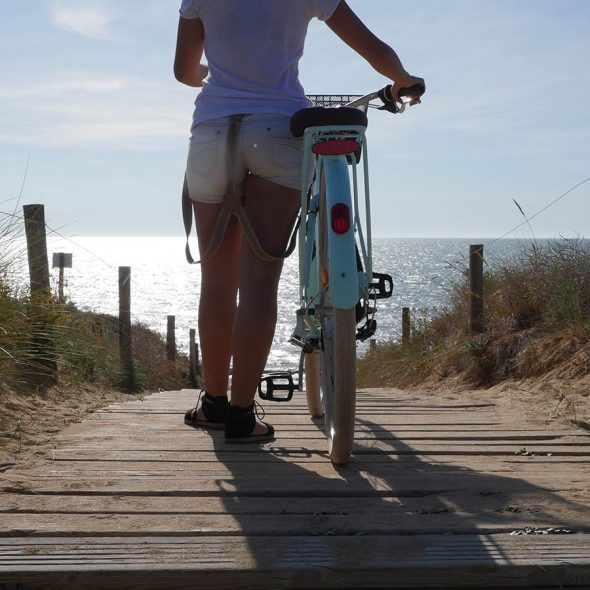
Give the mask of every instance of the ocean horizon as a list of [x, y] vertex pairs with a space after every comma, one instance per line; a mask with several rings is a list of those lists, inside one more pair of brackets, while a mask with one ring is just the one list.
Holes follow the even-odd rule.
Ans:
[[[68, 237], [49, 235], [47, 242], [50, 267], [53, 253], [63, 252], [72, 254], [73, 266], [65, 270], [65, 298], [82, 310], [118, 316], [118, 266], [131, 266], [131, 304], [132, 320], [143, 324], [165, 336], [168, 315], [176, 316], [176, 335], [179, 351], [188, 351], [189, 329], [196, 328], [200, 278], [199, 265], [188, 265], [184, 252], [185, 238], [176, 236], [84, 236]], [[392, 298], [378, 301], [377, 331], [374, 337], [377, 341], [395, 341], [401, 338], [402, 307], [409, 307], [415, 317], [425, 317], [448, 304], [453, 288], [468, 267], [470, 244], [483, 244], [486, 263], [489, 268], [517, 254], [524, 248], [533, 243], [531, 239], [425, 238], [373, 238], [374, 271], [393, 275], [394, 290]], [[295, 253], [286, 261], [279, 287], [278, 322], [267, 370], [297, 369], [300, 351], [288, 342], [295, 324], [295, 313], [298, 306], [298, 259]], [[25, 243], [12, 240], [15, 252], [6, 276], [11, 286], [27, 291], [28, 275]], [[58, 270], [51, 268], [51, 287], [57, 292]], [[194, 255], [199, 251], [194, 236], [191, 241]], [[366, 349], [367, 343], [359, 346], [359, 355]], [[536, 243], [541, 244], [547, 240], [537, 239]]]

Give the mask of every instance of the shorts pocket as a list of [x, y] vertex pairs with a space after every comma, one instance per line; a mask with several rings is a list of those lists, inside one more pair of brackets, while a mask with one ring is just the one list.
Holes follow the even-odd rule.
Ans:
[[201, 177], [205, 177], [211, 174], [216, 168], [222, 129], [215, 127], [196, 127], [191, 138], [190, 142], [188, 162], [192, 172]]
[[270, 140], [270, 163], [286, 171], [292, 171], [301, 167], [302, 161], [302, 140], [292, 136], [288, 123], [285, 125], [273, 125], [267, 127]]

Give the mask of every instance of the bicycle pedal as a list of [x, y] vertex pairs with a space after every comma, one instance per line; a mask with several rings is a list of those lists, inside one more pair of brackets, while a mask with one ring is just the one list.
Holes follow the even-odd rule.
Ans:
[[296, 313], [297, 319], [295, 328], [289, 340], [290, 343], [302, 348], [305, 353], [311, 353], [318, 348], [317, 339], [305, 339], [305, 324], [304, 319], [306, 315], [314, 315], [314, 310], [299, 309]]
[[[258, 388], [258, 393], [260, 398], [265, 401], [283, 402], [287, 402], [291, 400], [295, 391], [298, 390], [299, 384], [294, 382], [292, 373], [286, 372], [284, 373], [273, 373], [261, 378]], [[275, 392], [287, 392], [278, 395]]]
[[391, 275], [382, 273], [376, 273], [374, 272], [372, 276], [373, 277], [371, 282], [368, 286], [370, 292], [374, 295], [376, 299], [381, 299], [390, 298], [393, 293], [393, 279]]
[[377, 321], [373, 319], [368, 321], [365, 325], [357, 329], [356, 339], [363, 342], [372, 337], [375, 333], [377, 328]]

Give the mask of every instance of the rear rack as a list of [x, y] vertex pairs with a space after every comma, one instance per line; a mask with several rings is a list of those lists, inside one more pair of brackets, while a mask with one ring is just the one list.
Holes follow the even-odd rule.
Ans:
[[307, 95], [307, 98], [312, 102], [314, 106], [325, 107], [332, 107], [346, 104], [362, 97], [362, 95], [343, 95], [331, 94], [329, 95]]

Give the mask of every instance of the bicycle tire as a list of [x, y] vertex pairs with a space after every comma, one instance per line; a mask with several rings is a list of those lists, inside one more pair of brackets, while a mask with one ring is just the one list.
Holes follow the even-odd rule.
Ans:
[[356, 325], [354, 308], [343, 310], [332, 308], [333, 315], [327, 312], [322, 320], [322, 331], [324, 335], [324, 349], [320, 354], [320, 372], [322, 388], [322, 403], [324, 411], [325, 431], [328, 442], [328, 453], [333, 464], [341, 465], [347, 462], [351, 454], [354, 440], [354, 432], [356, 389], [356, 354], [355, 337]]
[[306, 398], [308, 410], [312, 418], [321, 418], [324, 414], [323, 408], [321, 402], [319, 352], [313, 352], [311, 353], [306, 353], [304, 357]]
[[320, 386], [329, 456], [333, 464], [341, 465], [347, 462], [351, 454], [354, 438], [356, 387], [356, 308], [340, 309], [331, 306], [328, 286], [322, 276], [328, 266], [329, 250], [327, 235], [328, 220], [325, 208], [325, 181], [321, 187], [320, 214], [318, 229], [318, 263], [321, 307], [317, 309], [322, 329], [322, 344], [319, 351], [320, 363]]

